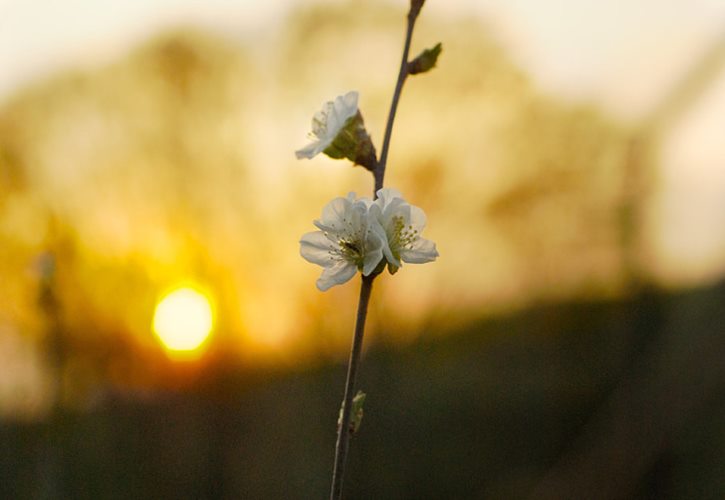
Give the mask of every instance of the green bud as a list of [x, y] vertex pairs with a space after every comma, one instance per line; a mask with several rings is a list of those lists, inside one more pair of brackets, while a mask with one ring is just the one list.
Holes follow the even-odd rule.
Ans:
[[435, 67], [438, 58], [442, 50], [442, 44], [438, 43], [432, 49], [426, 49], [413, 60], [408, 63], [408, 73], [412, 75], [426, 72]]
[[[349, 427], [350, 434], [356, 433], [360, 427], [363, 416], [363, 407], [366, 396], [367, 395], [359, 390], [352, 400], [352, 404]], [[342, 416], [343, 408], [341, 408], [338, 423], [338, 427], [342, 422]]]
[[323, 152], [328, 156], [334, 159], [341, 159], [346, 158], [352, 161], [355, 165], [360, 165], [373, 172], [377, 165], [376, 151], [371, 139], [365, 127], [363, 118], [359, 110], [356, 115], [350, 117], [333, 141]]
[[350, 432], [353, 433], [357, 432], [361, 424], [363, 416], [363, 408], [366, 394], [361, 391], [358, 391], [352, 402], [352, 411], [350, 423]]

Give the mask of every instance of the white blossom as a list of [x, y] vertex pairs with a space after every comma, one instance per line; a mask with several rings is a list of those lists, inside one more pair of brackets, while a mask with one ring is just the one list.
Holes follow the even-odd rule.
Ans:
[[346, 198], [339, 197], [334, 199], [323, 208], [322, 217], [313, 224], [320, 230], [304, 234], [301, 239], [300, 255], [308, 261], [323, 267], [323, 272], [316, 284], [321, 291], [325, 291], [332, 286], [345, 283], [359, 270], [366, 276], [372, 274], [383, 259], [383, 253], [386, 246], [386, 236], [377, 219], [370, 210], [372, 203], [368, 198], [356, 199], [354, 193], [349, 193]]
[[433, 261], [439, 256], [435, 245], [432, 241], [422, 238], [421, 234], [426, 224], [426, 216], [422, 209], [406, 202], [398, 191], [388, 188], [384, 188], [377, 191], [378, 197], [370, 208], [371, 214], [375, 216], [386, 233], [386, 244], [383, 251], [389, 265], [389, 270], [393, 273], [402, 266], [402, 262], [413, 263], [424, 263]]
[[312, 129], [310, 136], [313, 142], [301, 149], [295, 152], [297, 159], [307, 158], [310, 159], [329, 147], [345, 126], [349, 119], [358, 114], [358, 92], [351, 91], [343, 96], [339, 96], [333, 101], [326, 102], [321, 111], [317, 112], [312, 119]]

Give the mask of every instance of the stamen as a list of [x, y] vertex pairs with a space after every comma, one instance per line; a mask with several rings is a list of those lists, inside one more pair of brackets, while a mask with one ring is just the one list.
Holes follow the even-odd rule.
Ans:
[[390, 238], [390, 243], [391, 249], [396, 257], [401, 249], [412, 249], [413, 244], [419, 237], [418, 230], [414, 229], [413, 228], [412, 224], [406, 225], [402, 216], [393, 216], [393, 226], [392, 231], [393, 233]]

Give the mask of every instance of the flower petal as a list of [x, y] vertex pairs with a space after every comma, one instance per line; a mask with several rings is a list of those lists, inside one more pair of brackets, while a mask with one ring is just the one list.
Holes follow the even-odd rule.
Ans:
[[404, 262], [411, 263], [424, 263], [433, 261], [440, 255], [437, 251], [435, 243], [429, 240], [423, 238], [419, 238], [412, 244], [412, 248], [404, 248], [400, 250], [401, 258]]
[[384, 233], [381, 237], [381, 231], [377, 231], [371, 229], [366, 237], [365, 246], [365, 253], [363, 261], [363, 275], [367, 276], [375, 270], [380, 262], [383, 258], [383, 251], [385, 239], [384, 238]]
[[303, 258], [309, 262], [325, 267], [329, 266], [335, 261], [335, 253], [334, 255], [335, 245], [320, 231], [305, 233], [300, 240], [300, 253]]
[[304, 158], [311, 159], [322, 151], [321, 145], [321, 141], [316, 141], [294, 152], [297, 159], [302, 159]]
[[316, 283], [318, 290], [325, 291], [333, 286], [345, 283], [351, 279], [357, 272], [357, 268], [352, 263], [342, 260], [338, 260], [331, 266], [325, 268]]
[[343, 225], [343, 219], [347, 219], [349, 213], [352, 207], [352, 203], [349, 198], [337, 197], [323, 207], [321, 218], [319, 222], [323, 225], [339, 229], [342, 229]]
[[376, 192], [378, 201], [379, 199], [382, 208], [389, 204], [393, 199], [398, 198], [402, 200], [403, 198], [402, 194], [398, 191], [392, 188], [382, 188]]
[[427, 217], [422, 209], [414, 205], [410, 205], [409, 219], [409, 223], [412, 227], [414, 229], [420, 232], [425, 228], [427, 221]]
[[[345, 107], [350, 110], [357, 112], [358, 107], [358, 103], [359, 93], [356, 91], [350, 91], [343, 96], [342, 95], [342, 100]], [[351, 113], [350, 116], [351, 116], [356, 113]]]
[[356, 115], [358, 111], [358, 93], [355, 91], [351, 91], [343, 96], [338, 96], [334, 102], [334, 117], [336, 128], [335, 136], [344, 126], [348, 119]]

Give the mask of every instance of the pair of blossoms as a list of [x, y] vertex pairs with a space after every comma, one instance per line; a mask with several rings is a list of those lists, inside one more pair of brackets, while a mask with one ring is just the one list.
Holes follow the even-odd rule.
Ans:
[[[420, 236], [426, 223], [426, 217], [422, 209], [408, 203], [398, 191], [388, 188], [377, 190], [375, 201], [365, 198], [356, 198], [355, 193], [349, 193], [347, 197], [336, 197], [323, 208], [321, 218], [313, 223], [320, 230], [304, 234], [301, 239], [301, 257], [324, 268], [316, 284], [321, 291], [326, 291], [333, 286], [345, 283], [359, 271], [365, 276], [382, 272], [387, 265], [389, 272], [393, 275], [404, 263], [423, 263], [435, 260], [439, 255], [433, 242]], [[358, 97], [357, 91], [349, 93], [325, 104], [324, 109], [316, 114], [312, 122], [312, 143], [296, 153], [297, 158], [311, 158], [322, 152], [333, 158], [346, 158], [371, 170], [375, 168], [375, 150], [366, 131], [357, 105]]]

